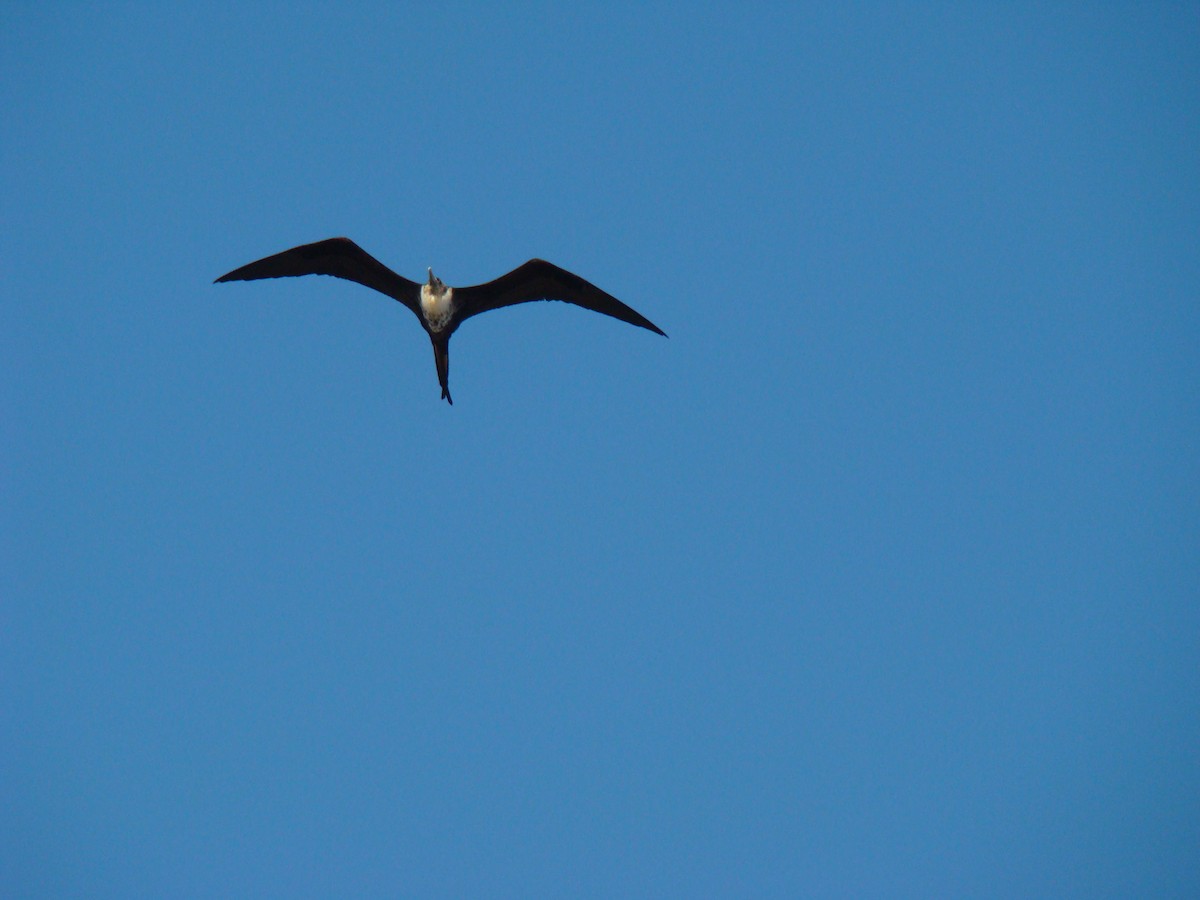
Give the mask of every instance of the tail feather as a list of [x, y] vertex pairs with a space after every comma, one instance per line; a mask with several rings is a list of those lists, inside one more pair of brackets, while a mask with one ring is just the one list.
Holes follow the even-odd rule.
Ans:
[[439, 381], [441, 389], [441, 398], [446, 400], [451, 406], [453, 403], [448, 386], [448, 371], [449, 367], [448, 350], [448, 338], [443, 341], [434, 341], [433, 346]]

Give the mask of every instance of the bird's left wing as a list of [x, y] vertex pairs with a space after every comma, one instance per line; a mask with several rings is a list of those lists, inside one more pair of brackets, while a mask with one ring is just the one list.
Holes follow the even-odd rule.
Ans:
[[665, 337], [665, 333], [641, 314], [586, 280], [544, 260], [533, 259], [503, 276], [485, 284], [454, 289], [453, 295], [462, 320], [483, 312], [520, 303], [541, 300], [556, 300], [570, 303], [652, 331]]
[[245, 265], [216, 279], [214, 283], [316, 274], [333, 276], [356, 282], [380, 292], [402, 303], [419, 316], [419, 285], [399, 275], [371, 256], [348, 238], [338, 237], [296, 247]]

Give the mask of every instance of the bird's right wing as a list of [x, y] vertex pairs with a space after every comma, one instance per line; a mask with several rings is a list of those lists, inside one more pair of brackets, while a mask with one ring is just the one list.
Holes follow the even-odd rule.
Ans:
[[639, 313], [616, 298], [582, 278], [544, 260], [532, 259], [505, 275], [485, 284], [454, 289], [454, 300], [461, 305], [461, 319], [488, 311], [520, 303], [543, 300], [557, 300], [573, 304], [649, 330], [664, 336], [664, 332]]
[[402, 303], [420, 317], [419, 304], [420, 286], [396, 273], [370, 255], [348, 238], [338, 237], [296, 247], [245, 265], [216, 279], [214, 283], [242, 280], [251, 280], [315, 274], [334, 276], [361, 284], [378, 291]]

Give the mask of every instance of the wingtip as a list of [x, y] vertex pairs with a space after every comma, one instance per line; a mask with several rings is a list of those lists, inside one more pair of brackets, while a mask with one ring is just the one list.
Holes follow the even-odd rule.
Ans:
[[640, 316], [641, 321], [632, 323], [633, 324], [637, 324], [665, 338], [669, 337], [665, 332], [652, 322], [643, 316]]

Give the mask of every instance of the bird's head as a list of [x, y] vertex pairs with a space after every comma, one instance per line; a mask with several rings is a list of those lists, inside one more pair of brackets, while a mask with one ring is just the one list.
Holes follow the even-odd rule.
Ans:
[[441, 293], [445, 287], [444, 283], [436, 276], [432, 272], [431, 266], [428, 270], [428, 286], [433, 292]]

